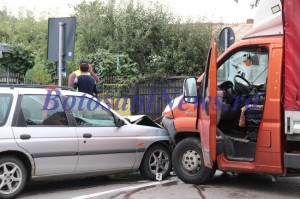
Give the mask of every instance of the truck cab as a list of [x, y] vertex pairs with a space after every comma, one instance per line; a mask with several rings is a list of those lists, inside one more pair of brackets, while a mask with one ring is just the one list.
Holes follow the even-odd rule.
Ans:
[[[286, 176], [290, 174], [300, 174], [300, 158], [299, 153], [300, 147], [296, 115], [300, 112], [286, 111], [283, 97], [286, 93], [286, 79], [283, 75], [287, 68], [285, 58], [287, 45], [284, 39], [286, 35], [283, 33], [281, 7], [280, 1], [268, 1], [269, 10], [271, 14], [269, 19], [262, 22], [247, 33], [243, 40], [236, 43], [231, 46], [217, 58], [217, 47], [214, 42], [209, 52], [204, 74], [197, 79], [193, 77], [187, 78], [184, 82], [183, 95], [171, 102], [164, 112], [163, 124], [169, 131], [175, 144], [172, 158], [174, 169], [180, 179], [186, 183], [200, 184], [208, 181], [214, 174], [216, 169], [221, 171], [259, 173], [270, 174], [274, 176]], [[290, 0], [285, 9], [289, 9], [293, 6], [300, 6], [299, 2], [292, 5]], [[294, 130], [294, 135], [290, 132]]]

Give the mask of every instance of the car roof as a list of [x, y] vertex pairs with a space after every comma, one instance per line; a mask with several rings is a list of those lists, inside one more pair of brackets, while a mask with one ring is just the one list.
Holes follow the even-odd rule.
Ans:
[[6, 90], [4, 91], [13, 90], [18, 91], [19, 94], [43, 94], [51, 92], [49, 91], [57, 92], [57, 94], [61, 94], [66, 95], [67, 93], [72, 94], [76, 93], [74, 89], [72, 88], [60, 86], [52, 85], [38, 85], [20, 84], [0, 84], [0, 90]]

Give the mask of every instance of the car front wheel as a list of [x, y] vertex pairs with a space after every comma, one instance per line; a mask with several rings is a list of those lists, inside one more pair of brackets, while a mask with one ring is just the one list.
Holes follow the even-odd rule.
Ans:
[[24, 164], [18, 159], [14, 157], [10, 156], [4, 156], [0, 158], [0, 198], [14, 198], [21, 192], [25, 185], [27, 180], [27, 173]]
[[195, 184], [201, 184], [206, 182], [210, 180], [213, 176], [216, 170], [216, 167], [210, 168], [206, 167], [204, 164], [201, 146], [199, 139], [193, 138], [186, 138], [177, 144], [173, 152], [172, 159], [174, 170], [177, 175], [180, 179], [186, 183]]
[[140, 172], [143, 177], [149, 180], [155, 180], [156, 178], [156, 174], [159, 173], [162, 175], [162, 179], [163, 179], [167, 176], [168, 176], [172, 168], [171, 157], [171, 153], [168, 147], [165, 146], [161, 144], [157, 144], [157, 145], [152, 146], [148, 149], [144, 155], [144, 157], [140, 166]]

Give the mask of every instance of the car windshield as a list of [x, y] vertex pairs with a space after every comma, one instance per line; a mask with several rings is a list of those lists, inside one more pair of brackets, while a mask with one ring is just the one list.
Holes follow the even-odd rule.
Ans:
[[12, 95], [8, 94], [0, 94], [0, 126], [4, 125], [6, 121], [10, 108], [12, 99]]

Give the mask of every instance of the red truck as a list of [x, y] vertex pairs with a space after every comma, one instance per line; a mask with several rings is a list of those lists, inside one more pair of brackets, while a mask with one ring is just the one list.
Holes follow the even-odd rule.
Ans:
[[175, 144], [172, 159], [174, 169], [179, 178], [186, 183], [200, 184], [210, 180], [217, 169], [226, 172], [240, 172], [269, 174], [275, 177], [281, 176], [300, 175], [300, 53], [300, 13], [300, 1], [292, 0], [260, 1], [261, 10], [259, 12], [265, 16], [259, 17], [259, 21], [254, 20], [254, 27], [246, 34], [242, 40], [233, 44], [217, 58], [217, 45], [213, 43], [209, 53], [205, 73], [197, 79], [193, 77], [185, 79], [183, 95], [175, 99], [168, 105], [163, 113], [163, 124], [169, 131]]

